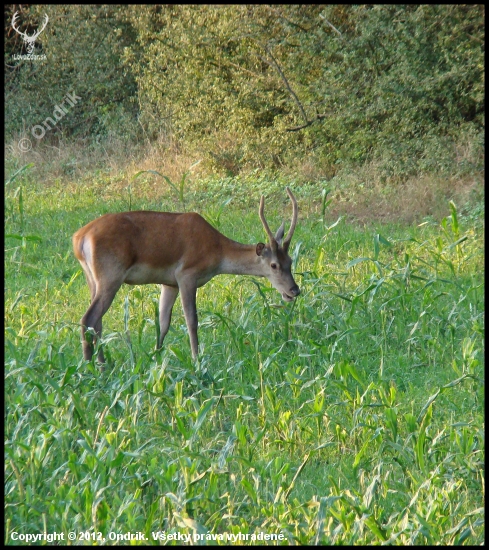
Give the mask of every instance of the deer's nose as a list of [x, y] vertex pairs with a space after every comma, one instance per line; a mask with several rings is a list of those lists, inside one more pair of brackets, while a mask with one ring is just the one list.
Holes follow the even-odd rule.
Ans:
[[301, 292], [300, 289], [297, 284], [290, 288], [290, 292], [292, 296], [298, 296], [300, 293]]

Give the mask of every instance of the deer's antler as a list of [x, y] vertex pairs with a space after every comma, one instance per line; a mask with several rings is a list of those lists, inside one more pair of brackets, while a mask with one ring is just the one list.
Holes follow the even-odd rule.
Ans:
[[295, 229], [298, 217], [298, 207], [297, 202], [294, 196], [287, 186], [286, 190], [292, 202], [293, 208], [292, 220], [291, 225], [287, 234], [283, 242], [283, 247], [286, 253], [287, 252]]
[[272, 232], [269, 227], [264, 215], [264, 198], [263, 194], [260, 201], [259, 214], [260, 220], [261, 220], [265, 230], [268, 236], [270, 245], [272, 249], [276, 249], [277, 245], [277, 242]]

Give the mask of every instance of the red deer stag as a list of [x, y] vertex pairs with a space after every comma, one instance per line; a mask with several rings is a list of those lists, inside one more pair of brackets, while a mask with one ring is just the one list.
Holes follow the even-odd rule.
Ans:
[[[161, 348], [170, 325], [172, 309], [179, 292], [189, 333], [192, 355], [196, 360], [198, 353], [196, 290], [218, 274], [234, 274], [266, 277], [281, 294], [285, 301], [291, 301], [301, 293], [291, 273], [292, 262], [288, 250], [297, 223], [298, 209], [296, 200], [291, 191], [287, 188], [293, 207], [292, 223], [284, 240], [284, 222], [274, 237], [264, 216], [264, 196], [260, 200], [259, 215], [269, 240], [268, 244], [260, 243], [253, 245], [242, 244], [225, 237], [197, 213], [176, 213], [141, 211], [107, 214], [87, 224], [73, 235], [74, 252], [85, 273], [91, 296], [91, 303], [81, 321], [82, 342], [84, 359], [91, 360], [94, 352], [93, 343], [87, 339], [87, 329], [92, 328], [100, 339], [102, 332], [102, 319], [122, 284], [162, 284], [159, 305], [160, 333], [157, 348]], [[102, 363], [106, 362], [101, 347], [97, 359]]]

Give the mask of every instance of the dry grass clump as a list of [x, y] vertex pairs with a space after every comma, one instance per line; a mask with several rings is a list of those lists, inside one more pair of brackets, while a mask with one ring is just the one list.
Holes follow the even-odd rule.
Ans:
[[[13, 172], [26, 164], [33, 163], [34, 167], [32, 173], [38, 183], [49, 185], [58, 180], [63, 180], [66, 184], [89, 180], [102, 175], [114, 190], [127, 186], [130, 182], [133, 175], [142, 170], [155, 170], [169, 177], [172, 181], [179, 180], [188, 168], [197, 161], [198, 157], [182, 151], [178, 145], [168, 144], [165, 140], [128, 144], [119, 138], [109, 138], [99, 145], [89, 145], [85, 139], [67, 140], [60, 138], [43, 139], [37, 142], [33, 139], [29, 140], [33, 146], [25, 152], [19, 146], [20, 141], [28, 135], [24, 133], [15, 136], [5, 148], [5, 180]], [[196, 175], [204, 175], [200, 166], [192, 172]]]
[[331, 211], [332, 215], [343, 215], [362, 223], [373, 221], [385, 222], [390, 221], [397, 221], [409, 224], [430, 216], [438, 220], [447, 214], [447, 201], [452, 200], [461, 207], [471, 199], [471, 193], [481, 185], [478, 179], [474, 177], [454, 177], [450, 178], [431, 175], [426, 175], [417, 178], [413, 177], [403, 183], [399, 183], [394, 186], [382, 186], [378, 183], [370, 186], [361, 181], [351, 181], [345, 190], [339, 190], [332, 196]]
[[[67, 140], [61, 136], [47, 137], [39, 141], [31, 139], [32, 147], [26, 151], [21, 150], [21, 139], [30, 136], [26, 132], [15, 136], [5, 148], [6, 170], [5, 179], [24, 165], [32, 162], [35, 166], [30, 172], [37, 183], [48, 185], [61, 180], [66, 185], [92, 182], [104, 186], [107, 193], [116, 195], [131, 185], [131, 193], [149, 200], [161, 196], [162, 190], [168, 190], [166, 183], [155, 175], [133, 181], [133, 176], [142, 170], [155, 170], [177, 184], [192, 166], [191, 176], [185, 183], [186, 189], [201, 178], [233, 176], [234, 171], [229, 164], [235, 158], [227, 155], [232, 136], [223, 136], [215, 155], [190, 150], [166, 139], [148, 140], [129, 144], [116, 137], [109, 138], [99, 145], [89, 144], [85, 139]], [[447, 201], [452, 200], [461, 208], [474, 199], [474, 190], [482, 196], [482, 176], [472, 175], [445, 177], [433, 174], [410, 178], [402, 182], [387, 180], [374, 162], [355, 169], [344, 169], [334, 173], [318, 159], [306, 156], [295, 166], [283, 166], [270, 176], [270, 180], [291, 181], [298, 187], [304, 185], [330, 188], [332, 201], [328, 211], [332, 217], [342, 215], [360, 223], [395, 221], [413, 223], [429, 216], [440, 220], [446, 213]], [[467, 145], [458, 155], [472, 157]], [[314, 209], [314, 203], [308, 207]]]

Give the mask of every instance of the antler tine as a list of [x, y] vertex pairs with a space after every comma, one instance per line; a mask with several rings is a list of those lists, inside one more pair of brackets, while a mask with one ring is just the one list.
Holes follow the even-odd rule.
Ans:
[[39, 30], [39, 34], [44, 30], [47, 25], [48, 21], [49, 23], [49, 18], [47, 14], [45, 14], [43, 27], [42, 28], [40, 32]]
[[276, 245], [276, 241], [274, 236], [269, 227], [264, 215], [264, 196], [262, 195], [261, 197], [259, 211], [259, 215], [260, 219], [269, 238], [269, 242], [271, 246]]
[[19, 16], [18, 11], [16, 11], [13, 16], [11, 24], [14, 30], [18, 33], [22, 35], [25, 35], [25, 33], [20, 31], [16, 26], [17, 20]]
[[296, 225], [298, 217], [298, 207], [297, 202], [294, 196], [287, 186], [286, 190], [292, 202], [293, 208], [292, 220], [291, 225], [287, 234], [283, 242], [283, 247], [286, 252], [289, 247], [291, 239], [293, 235]]

